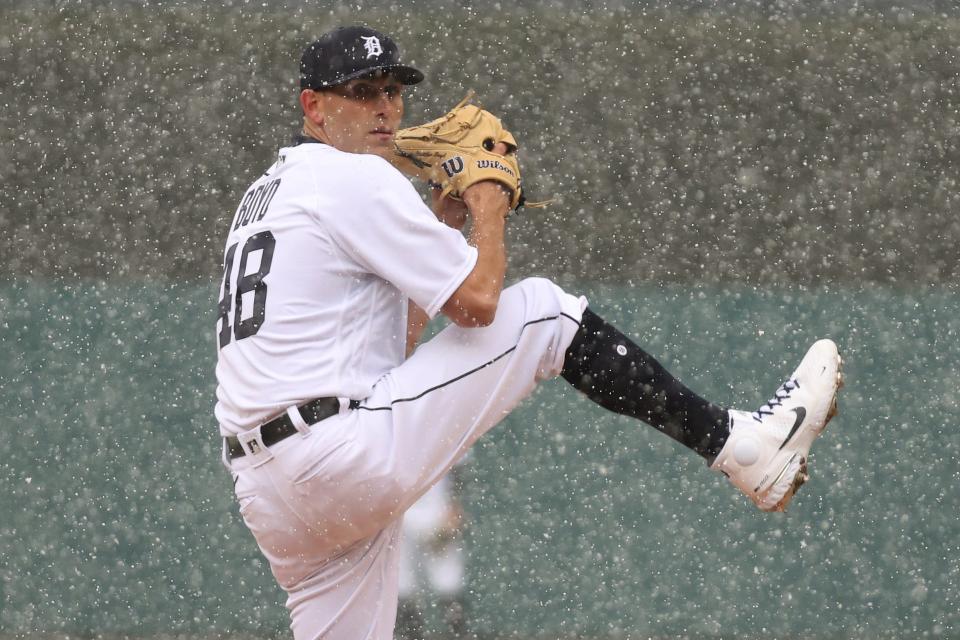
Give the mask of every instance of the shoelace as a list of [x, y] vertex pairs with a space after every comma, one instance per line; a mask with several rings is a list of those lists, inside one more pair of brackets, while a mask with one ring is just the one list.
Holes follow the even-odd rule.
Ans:
[[762, 422], [763, 416], [768, 415], [773, 415], [773, 409], [777, 406], [782, 406], [784, 400], [789, 398], [792, 391], [800, 387], [799, 383], [795, 378], [787, 381], [775, 392], [775, 396], [767, 402], [751, 415], [758, 422]]

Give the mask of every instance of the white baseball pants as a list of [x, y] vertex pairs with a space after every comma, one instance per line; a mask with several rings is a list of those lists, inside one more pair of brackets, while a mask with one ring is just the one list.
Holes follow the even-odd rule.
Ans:
[[390, 640], [396, 617], [400, 521], [402, 514], [424, 493], [483, 435], [531, 393], [539, 381], [560, 375], [565, 352], [577, 330], [587, 300], [571, 296], [546, 279], [527, 279], [503, 291], [495, 320], [489, 327], [469, 329], [450, 326], [421, 346], [406, 362], [384, 375], [358, 409], [347, 410], [307, 428], [296, 410], [288, 411], [301, 433], [231, 463], [240, 511], [278, 581], [286, 591], [295, 639]]

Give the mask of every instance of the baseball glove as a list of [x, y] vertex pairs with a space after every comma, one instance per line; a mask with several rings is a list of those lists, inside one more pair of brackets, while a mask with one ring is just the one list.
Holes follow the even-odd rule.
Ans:
[[[392, 164], [407, 176], [419, 178], [442, 189], [442, 194], [459, 199], [468, 187], [483, 180], [497, 180], [511, 191], [511, 210], [524, 205], [535, 207], [535, 203], [526, 203], [521, 186], [520, 172], [516, 153], [517, 145], [514, 137], [493, 114], [469, 103], [474, 95], [472, 91], [449, 112], [437, 119], [422, 125], [399, 130], [395, 137], [395, 152], [391, 160]], [[491, 152], [497, 142], [504, 142], [508, 148], [507, 154], [503, 156]]]

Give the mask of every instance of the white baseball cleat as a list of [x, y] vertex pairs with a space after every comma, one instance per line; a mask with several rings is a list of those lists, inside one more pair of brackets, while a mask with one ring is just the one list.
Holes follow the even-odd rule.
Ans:
[[773, 398], [753, 413], [730, 410], [731, 431], [723, 448], [711, 466], [725, 475], [763, 511], [784, 511], [797, 490], [807, 479], [807, 457], [811, 445], [837, 411], [837, 392], [843, 386], [842, 361], [835, 342], [824, 338], [811, 347], [798, 367], [776, 392]]

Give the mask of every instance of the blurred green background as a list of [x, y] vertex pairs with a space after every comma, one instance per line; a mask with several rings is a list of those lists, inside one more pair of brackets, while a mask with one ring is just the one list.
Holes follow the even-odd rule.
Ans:
[[[479, 445], [464, 472], [468, 559], [468, 599], [471, 629], [483, 634], [517, 637], [744, 637], [891, 638], [956, 637], [960, 618], [960, 542], [956, 363], [960, 357], [960, 295], [938, 291], [799, 289], [770, 292], [748, 288], [599, 287], [582, 289], [598, 312], [626, 329], [692, 387], [722, 403], [751, 410], [768, 398], [815, 338], [830, 335], [842, 345], [847, 364], [841, 412], [812, 453], [812, 477], [785, 515], [763, 515], [696, 457], [642, 423], [601, 411], [557, 380], [546, 384]], [[0, 629], [9, 632], [237, 633], [278, 634], [287, 626], [283, 598], [235, 511], [229, 477], [219, 463], [219, 438], [211, 414], [213, 393], [212, 300], [216, 287], [88, 283], [76, 288], [24, 283], [0, 288], [4, 314], [0, 396], [5, 428], [0, 459], [0, 558]]]
[[0, 423], [0, 636], [286, 635], [284, 600], [235, 511], [212, 414], [215, 307], [223, 237], [240, 195], [297, 127], [296, 64], [302, 46], [336, 24], [364, 22], [396, 35], [406, 56], [430, 78], [407, 98], [409, 123], [436, 116], [473, 88], [519, 137], [527, 187], [558, 202], [511, 220], [509, 279], [542, 274], [581, 294], [696, 390], [722, 403], [751, 410], [768, 398], [815, 338], [831, 335], [845, 351], [847, 379], [839, 416], [813, 453], [812, 478], [786, 515], [763, 516], [690, 453], [640, 423], [603, 413], [556, 381], [548, 384], [479, 445], [465, 475], [470, 629], [485, 637], [960, 638], [960, 529], [957, 343], [960, 320], [957, 169], [960, 144], [960, 21], [952, 3], [663, 2], [450, 6], [424, 0], [397, 4], [50, 2], [6, 4], [0, 24], [0, 257]]

